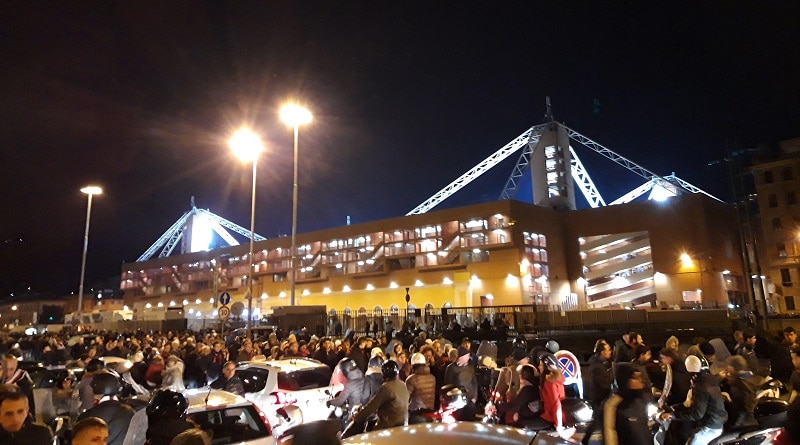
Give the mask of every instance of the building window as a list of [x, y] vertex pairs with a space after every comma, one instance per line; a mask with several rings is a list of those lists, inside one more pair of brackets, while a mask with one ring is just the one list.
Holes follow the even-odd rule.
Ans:
[[785, 296], [785, 300], [786, 310], [791, 311], [795, 311], [796, 309], [794, 298], [793, 296]]
[[764, 171], [764, 182], [768, 184], [773, 183], [774, 181], [774, 176], [772, 171]]
[[781, 270], [780, 268], [781, 278], [783, 286], [792, 286], [792, 284], [790, 272], [788, 268], [782, 268]]
[[786, 197], [786, 201], [787, 205], [792, 205], [797, 204], [797, 197], [795, 192], [793, 191], [788, 191]]
[[770, 194], [768, 197], [768, 206], [772, 208], [777, 207], [777, 195], [775, 194]]
[[785, 181], [789, 181], [793, 179], [793, 175], [791, 167], [787, 167], [782, 170], [782, 180]]
[[779, 218], [773, 218], [772, 221], [772, 225], [773, 229], [781, 229], [782, 227], [781, 219]]
[[787, 255], [786, 248], [784, 243], [776, 243], [776, 248], [778, 257], [783, 258], [787, 257]]

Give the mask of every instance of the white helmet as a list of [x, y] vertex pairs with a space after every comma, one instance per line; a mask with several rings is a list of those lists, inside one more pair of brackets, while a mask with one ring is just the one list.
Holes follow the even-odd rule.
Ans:
[[685, 365], [687, 372], [692, 373], [698, 373], [709, 370], [708, 363], [701, 359], [695, 355], [689, 355], [685, 360]]
[[427, 362], [424, 355], [420, 353], [413, 353], [410, 359], [410, 363], [413, 367], [413, 365], [422, 364], [422, 365], [427, 364]]

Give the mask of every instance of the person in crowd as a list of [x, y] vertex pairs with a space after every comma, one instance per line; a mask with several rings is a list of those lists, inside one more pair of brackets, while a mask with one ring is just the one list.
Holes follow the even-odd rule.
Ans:
[[723, 388], [729, 394], [730, 400], [728, 404], [728, 420], [725, 425], [728, 428], [739, 428], [757, 425], [754, 413], [756, 401], [755, 387], [747, 381], [749, 377], [746, 360], [740, 356], [730, 356], [726, 361], [726, 368], [719, 374], [723, 379]]
[[4, 385], [0, 390], [0, 443], [4, 445], [51, 445], [53, 441], [53, 435], [49, 427], [35, 423], [30, 415], [30, 405], [27, 397], [12, 386]]
[[408, 355], [407, 351], [401, 351], [397, 356], [395, 360], [400, 367], [400, 371], [399, 378], [403, 381], [409, 377], [413, 372], [411, 363], [409, 362]]
[[614, 363], [627, 362], [632, 362], [634, 358], [634, 348], [638, 345], [643, 343], [642, 341], [641, 335], [635, 332], [630, 332], [624, 336], [623, 334], [622, 343], [618, 342], [614, 351]]
[[520, 388], [521, 380], [516, 368], [528, 364], [528, 357], [527, 342], [523, 336], [519, 336], [512, 341], [512, 346], [511, 353], [506, 359], [506, 366], [500, 369], [495, 386], [495, 397], [498, 402], [508, 403], [513, 400]]
[[671, 349], [674, 350], [678, 355], [679, 353], [680, 341], [675, 335], [669, 337], [665, 343], [665, 348]]
[[212, 441], [211, 436], [204, 431], [198, 428], [193, 428], [182, 432], [173, 438], [169, 445], [211, 445]]
[[603, 408], [603, 436], [605, 445], [634, 444], [645, 444], [654, 442], [648, 426], [648, 420], [647, 408], [650, 391], [645, 382], [643, 373], [640, 368], [628, 363], [619, 363], [616, 367], [616, 379], [619, 386], [617, 392], [609, 397]]
[[755, 350], [755, 347], [757, 343], [757, 335], [755, 331], [751, 329], [747, 329], [743, 331], [744, 344], [740, 347], [736, 354], [742, 356], [748, 361], [748, 366], [753, 372], [757, 372], [759, 365]]
[[71, 430], [72, 437], [71, 441], [71, 445], [106, 445], [109, 435], [108, 427], [105, 421], [96, 417], [88, 417], [76, 423]]
[[772, 359], [772, 376], [784, 382], [789, 382], [794, 367], [792, 363], [790, 350], [797, 345], [797, 334], [794, 328], [790, 326], [785, 328], [782, 333], [783, 337], [780, 344], [776, 349]]
[[413, 368], [412, 374], [405, 379], [405, 383], [410, 396], [409, 411], [414, 412], [424, 410], [433, 410], [435, 406], [436, 392], [436, 379], [432, 374], [424, 356], [419, 353], [414, 353], [411, 358], [410, 363]]
[[76, 397], [78, 389], [73, 386], [74, 378], [71, 374], [57, 380], [56, 386], [52, 391], [52, 398], [54, 410], [56, 415], [67, 415], [74, 419], [77, 417], [80, 400]]
[[236, 363], [232, 361], [227, 361], [222, 368], [222, 375], [209, 386], [214, 389], [218, 389], [233, 393], [244, 397], [244, 389], [242, 379], [235, 375], [236, 367]]
[[28, 372], [20, 368], [19, 367], [19, 358], [13, 354], [9, 353], [4, 356], [5, 372], [5, 384], [10, 384], [16, 386], [20, 392], [28, 398], [30, 406], [30, 411], [36, 413], [33, 390], [33, 382]]
[[634, 349], [634, 358], [632, 362], [642, 373], [642, 376], [645, 381], [645, 386], [649, 389], [653, 387], [649, 376], [649, 367], [653, 366], [652, 357], [652, 353], [650, 349], [647, 345], [639, 344]]
[[797, 400], [798, 393], [800, 393], [800, 346], [796, 345], [797, 346], [792, 347], [790, 351], [792, 363], [794, 368], [790, 378], [790, 387], [789, 404]]
[[361, 370], [366, 373], [371, 352], [373, 345], [372, 339], [366, 336], [362, 336], [357, 339], [354, 347], [350, 351], [348, 357], [354, 360]]
[[541, 385], [540, 390], [543, 406], [542, 418], [559, 429], [563, 429], [563, 414], [561, 402], [565, 397], [564, 381], [565, 379], [554, 355], [549, 353], [544, 353], [540, 356], [539, 363], [539, 369]]
[[183, 418], [187, 412], [188, 406], [188, 401], [183, 395], [177, 392], [169, 390], [160, 390], [153, 395], [147, 406], [146, 411], [148, 419], [148, 427], [146, 435], [149, 445], [169, 445], [172, 439], [179, 434], [194, 427], [194, 425]]
[[377, 392], [370, 400], [354, 417], [354, 422], [359, 423], [365, 422], [370, 415], [377, 413], [378, 421], [374, 429], [377, 430], [389, 428], [406, 424], [409, 412], [409, 394], [404, 382], [399, 380], [399, 367], [396, 362], [388, 360], [381, 367], [383, 382]]
[[93, 376], [91, 382], [91, 386], [94, 393], [101, 396], [97, 404], [84, 412], [78, 417], [79, 421], [89, 417], [96, 417], [105, 421], [108, 427], [109, 434], [108, 445], [123, 445], [130, 424], [135, 412], [130, 406], [122, 402], [118, 399], [118, 395], [121, 389], [121, 384], [118, 378], [108, 371], [102, 370]]
[[664, 386], [660, 397], [658, 403], [660, 407], [667, 405], [674, 405], [685, 401], [691, 385], [689, 375], [685, 367], [684, 362], [675, 350], [670, 348], [665, 347], [659, 352], [660, 358], [660, 362], [663, 367], [666, 374]]
[[529, 426], [530, 422], [539, 419], [542, 411], [541, 391], [541, 385], [539, 373], [533, 365], [527, 363], [519, 365], [519, 388], [517, 393], [506, 406], [504, 415], [506, 424], [519, 427]]
[[593, 411], [593, 417], [591, 422], [586, 428], [582, 442], [584, 445], [588, 445], [594, 431], [602, 427], [602, 406], [604, 402], [611, 394], [614, 377], [611, 346], [603, 339], [600, 339], [595, 343], [594, 352], [589, 361], [590, 362], [587, 391]]
[[327, 365], [332, 369], [334, 369], [338, 362], [333, 340], [329, 337], [323, 337], [320, 341], [317, 350], [313, 353], [313, 358]]
[[371, 395], [363, 373], [353, 359], [343, 359], [338, 366], [343, 375], [347, 378], [343, 386], [343, 390], [332, 399], [325, 403], [329, 406], [336, 406], [341, 407], [347, 404], [352, 408], [357, 405], [362, 405], [369, 401]]
[[472, 363], [470, 350], [466, 348], [462, 345], [457, 348], [457, 357], [456, 361], [447, 366], [444, 374], [443, 385], [451, 385], [463, 387], [466, 391], [468, 397], [474, 404], [477, 400], [478, 388], [475, 365]]
[[162, 389], [169, 389], [180, 393], [186, 389], [183, 378], [184, 372], [184, 364], [176, 354], [172, 354], [166, 359], [165, 368], [162, 372]]
[[256, 354], [256, 351], [254, 350], [252, 341], [248, 339], [245, 339], [242, 344], [241, 348], [238, 352], [236, 356], [236, 361], [239, 362], [247, 361], [251, 361]]
[[213, 347], [210, 353], [210, 358], [205, 371], [209, 379], [214, 380], [220, 377], [223, 369], [223, 365], [228, 361], [228, 352], [224, 347], [224, 343], [219, 340], [213, 341]]
[[696, 355], [690, 355], [685, 360], [685, 366], [691, 377], [692, 385], [692, 391], [691, 404], [687, 410], [683, 411], [679, 410], [672, 414], [668, 413], [661, 414], [663, 419], [691, 420], [697, 422], [696, 427], [687, 441], [687, 445], [707, 445], [722, 434], [724, 424], [727, 420], [728, 416], [724, 406], [724, 401], [717, 378], [710, 374], [708, 363]]

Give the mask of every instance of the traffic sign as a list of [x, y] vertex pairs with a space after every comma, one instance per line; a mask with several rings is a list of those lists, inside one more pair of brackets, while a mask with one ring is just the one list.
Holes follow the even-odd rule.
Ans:
[[224, 320], [226, 320], [230, 315], [230, 309], [226, 306], [222, 306], [218, 308], [218, 315], [219, 319]]
[[219, 297], [219, 302], [223, 305], [227, 305], [230, 303], [231, 299], [231, 295], [227, 292], [222, 292]]

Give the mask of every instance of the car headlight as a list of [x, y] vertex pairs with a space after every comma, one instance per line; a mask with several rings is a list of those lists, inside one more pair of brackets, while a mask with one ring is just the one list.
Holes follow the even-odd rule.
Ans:
[[579, 423], [586, 423], [592, 420], [593, 413], [593, 409], [588, 406], [583, 406], [575, 412], [575, 420]]

